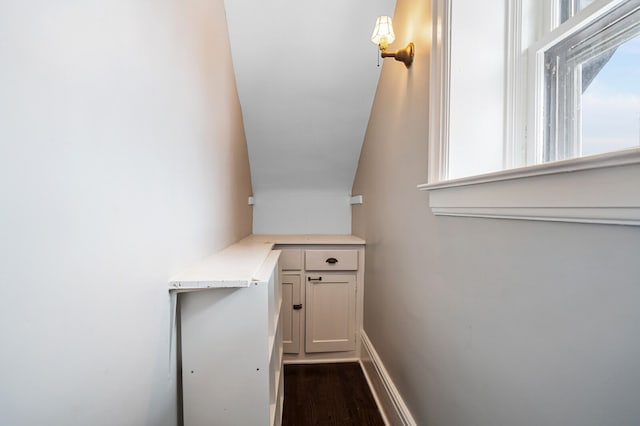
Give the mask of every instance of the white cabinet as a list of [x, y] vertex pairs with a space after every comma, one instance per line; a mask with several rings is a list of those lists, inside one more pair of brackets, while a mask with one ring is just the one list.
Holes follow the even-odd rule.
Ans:
[[282, 269], [281, 281], [283, 290], [283, 343], [286, 362], [300, 362], [318, 360], [341, 360], [354, 359], [359, 356], [358, 333], [362, 319], [362, 299], [364, 246], [318, 245], [300, 245], [295, 246], [279, 245], [278, 247], [282, 252], [280, 265]]
[[[212, 288], [181, 293], [179, 297], [181, 345], [183, 416], [185, 426], [214, 425], [280, 425], [284, 393], [282, 364], [283, 354], [281, 341], [284, 330], [280, 314], [282, 295], [279, 276], [278, 260], [279, 252], [275, 251], [269, 254], [261, 269], [244, 287]], [[220, 285], [230, 282], [221, 280]]]
[[[173, 302], [177, 299], [178, 358], [181, 375], [181, 395], [184, 426], [214, 425], [281, 425], [284, 392], [283, 359], [293, 362], [357, 360], [359, 356], [359, 331], [362, 323], [364, 240], [353, 236], [291, 235], [251, 235], [202, 261], [171, 278], [169, 284]], [[322, 285], [305, 285], [308, 278], [322, 278]]]

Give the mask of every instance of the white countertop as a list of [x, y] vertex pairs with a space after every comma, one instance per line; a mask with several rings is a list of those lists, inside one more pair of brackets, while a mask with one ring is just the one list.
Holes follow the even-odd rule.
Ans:
[[276, 245], [319, 245], [323, 244], [340, 245], [365, 245], [365, 240], [352, 235], [337, 235], [315, 234], [253, 234], [243, 239], [251, 241], [269, 243]]
[[176, 275], [169, 280], [169, 290], [188, 291], [217, 288], [231, 288], [248, 287], [252, 282], [259, 281], [261, 267], [273, 249], [274, 245], [320, 245], [324, 244], [337, 245], [365, 245], [365, 240], [349, 235], [267, 235], [253, 234], [222, 250], [204, 259], [192, 267]]

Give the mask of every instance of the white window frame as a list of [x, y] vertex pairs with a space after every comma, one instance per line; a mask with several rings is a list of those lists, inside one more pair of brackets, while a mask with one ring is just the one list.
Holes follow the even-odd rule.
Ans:
[[[535, 111], [541, 111], [540, 107], [545, 101], [545, 54], [548, 50], [592, 24], [615, 8], [623, 4], [627, 0], [620, 0], [606, 1], [597, 1], [585, 8], [583, 13], [578, 13], [573, 21], [559, 24], [559, 11], [555, 12], [553, 17], [555, 22], [554, 28], [529, 47], [529, 62], [528, 75], [534, 76], [534, 86], [531, 95], [537, 108], [530, 111], [528, 115], [528, 128], [532, 130], [532, 144], [536, 146], [535, 157], [528, 160], [527, 164], [539, 164], [544, 162], [544, 154], [545, 136], [544, 132], [545, 118], [542, 114], [536, 114]], [[560, 151], [573, 151], [569, 146], [561, 146]], [[560, 4], [559, 0], [553, 3]], [[564, 145], [564, 142], [555, 142]]]
[[[576, 16], [581, 17], [558, 26], [560, 15], [557, 0], [545, 1], [543, 19], [533, 27], [521, 19], [538, 0], [508, 0], [508, 31], [511, 36], [505, 53], [507, 70], [505, 106], [505, 133], [504, 167], [502, 171], [457, 179], [447, 180], [449, 121], [451, 11], [451, 0], [434, 0], [430, 93], [429, 170], [427, 182], [418, 188], [429, 192], [430, 205], [435, 215], [633, 225], [640, 225], [640, 148], [546, 163], [542, 163], [543, 135], [542, 114], [536, 114], [544, 101], [544, 51], [571, 33], [582, 28], [625, 0], [597, 0]], [[526, 54], [521, 46], [531, 46]]]
[[433, 21], [432, 32], [432, 46], [430, 68], [430, 82], [429, 151], [428, 179], [429, 183], [443, 181], [448, 174], [449, 130], [449, 120], [450, 72], [450, 30], [451, 2], [447, 0], [432, 0]]

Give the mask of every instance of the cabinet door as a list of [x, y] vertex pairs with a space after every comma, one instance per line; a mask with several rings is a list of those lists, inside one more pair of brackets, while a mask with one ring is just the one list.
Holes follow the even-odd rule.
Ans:
[[301, 296], [301, 276], [298, 274], [283, 274], [281, 279], [282, 303], [282, 324], [283, 328], [282, 339], [284, 353], [294, 353], [296, 354], [300, 352], [300, 318], [302, 305]]
[[349, 351], [355, 350], [356, 289], [356, 281], [355, 274], [318, 274], [308, 273], [306, 277], [306, 315], [305, 346], [306, 352], [326, 352]]

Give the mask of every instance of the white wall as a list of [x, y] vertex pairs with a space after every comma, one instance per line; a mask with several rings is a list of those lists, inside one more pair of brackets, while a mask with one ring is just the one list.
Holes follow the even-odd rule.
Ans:
[[253, 232], [257, 234], [351, 234], [351, 215], [350, 194], [337, 192], [283, 190], [283, 191], [265, 191], [257, 193], [255, 197]]
[[634, 227], [462, 218], [433, 217], [428, 206], [428, 194], [416, 190], [416, 185], [427, 181], [428, 54], [430, 23], [430, 3], [419, 0], [399, 0], [393, 21], [401, 43], [412, 39], [416, 44], [416, 59], [410, 71], [392, 62], [385, 62], [352, 193], [364, 195], [365, 204], [353, 207], [353, 233], [367, 239], [364, 328], [419, 425], [444, 426], [637, 425], [640, 421], [640, 363], [640, 343], [638, 336], [640, 288], [640, 228]]
[[251, 189], [246, 147], [231, 62], [222, 0], [202, 0], [150, 2], [137, 0], [122, 2], [98, 0], [0, 2], [0, 280], [5, 288], [0, 299], [0, 378], [0, 425], [172, 425], [176, 423], [176, 370], [170, 363], [169, 343], [170, 315], [167, 281], [174, 272], [251, 232], [251, 209], [245, 204]]

